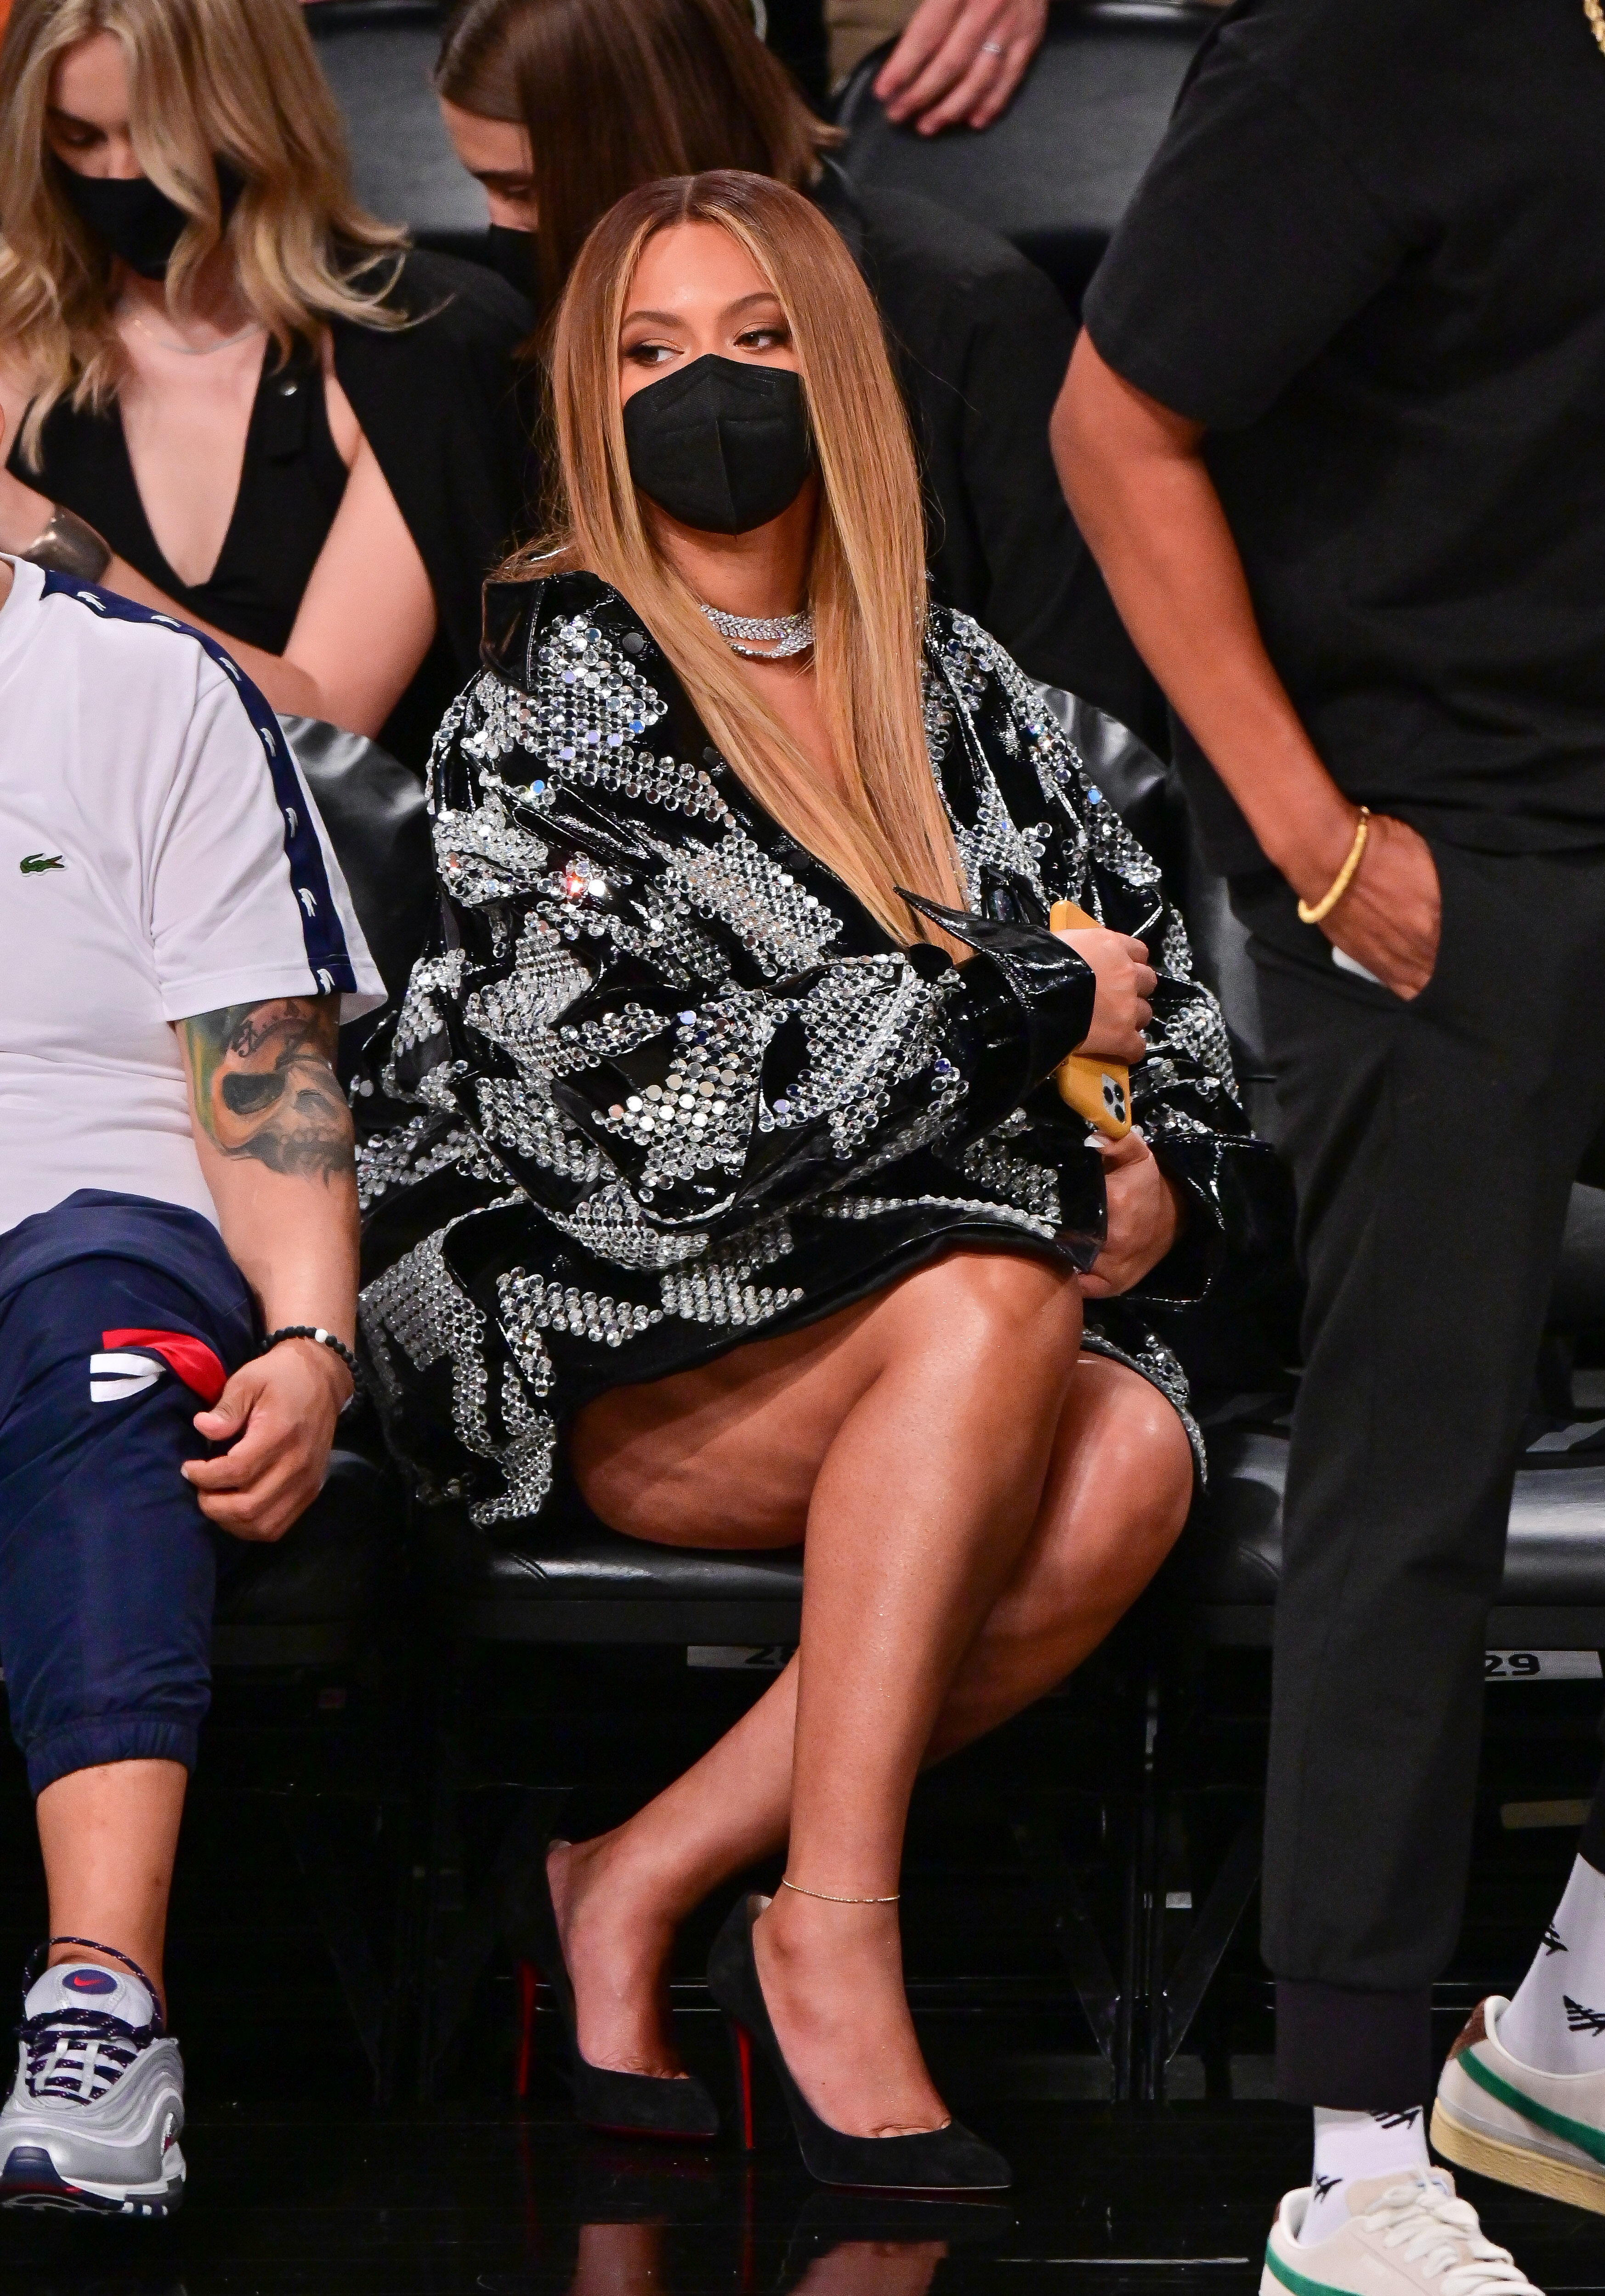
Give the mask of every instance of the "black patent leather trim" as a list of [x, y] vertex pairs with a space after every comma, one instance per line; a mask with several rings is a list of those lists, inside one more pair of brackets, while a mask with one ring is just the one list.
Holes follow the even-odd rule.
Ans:
[[[1089, 1034], [1096, 993], [1096, 975], [1075, 950], [1043, 929], [954, 910], [898, 888], [899, 895], [910, 906], [978, 952], [959, 972], [986, 1042], [1001, 1054], [1006, 1041], [1017, 1048], [1015, 1100], [1047, 1078]], [[1006, 1000], [1012, 1000], [1017, 1013], [1009, 1014]]]

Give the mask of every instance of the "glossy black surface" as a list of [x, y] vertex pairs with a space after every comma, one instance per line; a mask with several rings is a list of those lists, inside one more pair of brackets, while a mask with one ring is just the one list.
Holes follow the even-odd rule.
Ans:
[[[409, 1741], [401, 1689], [372, 1666], [222, 1678], [193, 1792], [175, 1895], [168, 1980], [190, 2075], [191, 2202], [171, 2229], [0, 2218], [0, 2296], [697, 2296], [805, 2288], [810, 2296], [924, 2296], [925, 2290], [1249, 2294], [1275, 2198], [1307, 2173], [1306, 2118], [1266, 2103], [1272, 2027], [1251, 1906], [1170, 2070], [1167, 2106], [1114, 2105], [1030, 1852], [1034, 1827], [1073, 1873], [1114, 1966], [1121, 1961], [1123, 1859], [1138, 1800], [1151, 1662], [1166, 1638], [1149, 1610], [1057, 1695], [920, 1784], [911, 1816], [903, 1908], [907, 1964], [925, 2049], [953, 2112], [1013, 2161], [1018, 2184], [1001, 2208], [846, 2201], [815, 2195], [787, 2142], [748, 2162], [729, 2149], [673, 2151], [579, 2134], [558, 2082], [559, 2029], [542, 1997], [528, 2104], [512, 2100], [517, 2027], [512, 1951], [493, 1939], [436, 2068], [436, 2103], [418, 2104], [417, 2054], [397, 2050], [395, 2104], [382, 2112], [331, 1953], [327, 1923], [341, 1912], [312, 1852], [340, 1844], [346, 1893], [384, 1974], [405, 1964], [422, 1856], [452, 1853], [435, 1880], [437, 1970], [469, 1939], [510, 1823], [535, 1800], [578, 1833], [611, 1823], [693, 1756], [763, 1687], [764, 1671], [687, 1667], [684, 1651], [479, 1651], [454, 1726], [463, 1745], [455, 1827], [433, 1844], [417, 1788], [442, 1723], [422, 1718]], [[1435, 2021], [1441, 2048], [1480, 1992], [1513, 1984], [1558, 1897], [1571, 1857], [1576, 1822], [1537, 1822], [1554, 1798], [1585, 1798], [1597, 1773], [1599, 1681], [1502, 1681], [1491, 1691], [1468, 1925]], [[1201, 1901], [1251, 1808], [1264, 1763], [1266, 1654], [1173, 1651], [1157, 1711], [1153, 1867], [1167, 1969], [1196, 1933]], [[1552, 2296], [1605, 2289], [1605, 2221], [1483, 2185], [1486, 2221]], [[19, 1758], [0, 1743], [0, 1988], [44, 1931], [43, 1898]], [[684, 2052], [729, 2110], [730, 2070], [700, 1972], [724, 1899], [687, 1924], [674, 1975]]]
[[[975, 2108], [1017, 2161], [1020, 2185], [1006, 2206], [877, 2202], [815, 2193], [784, 2153], [747, 2166], [728, 2153], [669, 2153], [578, 2136], [557, 2108], [513, 2114], [465, 2107], [381, 2117], [301, 2108], [202, 2110], [189, 2138], [192, 2199], [168, 2229], [0, 2219], [0, 2290], [9, 2296], [726, 2296], [795, 2288], [813, 2296], [924, 2296], [924, 2292], [1092, 2291], [1244, 2296], [1256, 2285], [1268, 2212], [1279, 2191], [1306, 2174], [1304, 2117], [1271, 2105], [1194, 2103], [1154, 2110], [1074, 2105]], [[1599, 2218], [1479, 2185], [1474, 2192], [1490, 2234], [1512, 2244], [1534, 2278], [1556, 2295], [1605, 2286], [1605, 2228]]]

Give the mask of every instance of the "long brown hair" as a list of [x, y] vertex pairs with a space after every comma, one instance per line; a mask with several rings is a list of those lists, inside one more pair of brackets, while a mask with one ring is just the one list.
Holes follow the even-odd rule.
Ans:
[[[929, 936], [897, 894], [898, 885], [962, 906], [962, 879], [951, 828], [930, 764], [922, 722], [921, 657], [926, 590], [919, 483], [910, 430], [872, 300], [838, 234], [805, 198], [766, 176], [731, 170], [653, 183], [626, 194], [584, 242], [556, 317], [552, 361], [552, 405], [562, 510], [555, 530], [509, 564], [514, 578], [583, 566], [618, 590], [635, 610], [672, 662], [708, 732], [756, 799], [798, 841], [835, 872], [897, 941]], [[659, 232], [692, 221], [717, 225], [739, 242], [782, 306], [798, 360], [822, 485], [808, 580], [822, 712], [845, 793], [839, 796], [809, 762], [707, 622], [692, 591], [659, 547], [629, 472], [619, 389], [618, 343], [629, 290], [644, 245]]]
[[[43, 420], [61, 395], [99, 409], [115, 395], [123, 357], [108, 302], [115, 260], [57, 191], [45, 132], [52, 74], [64, 52], [101, 31], [114, 35], [128, 58], [132, 141], [144, 173], [191, 217], [168, 270], [168, 306], [180, 315], [200, 265], [225, 235], [214, 160], [226, 159], [245, 180], [226, 233], [242, 298], [284, 355], [336, 316], [381, 327], [402, 323], [382, 302], [405, 235], [373, 219], [354, 201], [340, 114], [315, 54], [298, 0], [15, 0], [0, 50], [0, 359], [18, 369], [33, 395], [22, 434], [25, 456], [37, 469]], [[366, 286], [357, 283], [381, 263], [384, 269]]]
[[655, 179], [728, 168], [750, 169], [800, 190], [817, 177], [821, 153], [840, 141], [839, 133], [814, 116], [781, 63], [759, 40], [740, 0], [461, 0], [447, 21], [434, 80], [438, 93], [464, 111], [522, 126], [529, 139], [543, 299], [554, 302], [590, 229], [628, 190]]

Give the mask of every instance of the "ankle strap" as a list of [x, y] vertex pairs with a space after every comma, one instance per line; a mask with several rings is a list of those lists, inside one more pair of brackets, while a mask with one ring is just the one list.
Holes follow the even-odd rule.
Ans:
[[865, 1897], [844, 1896], [808, 1890], [782, 1877], [780, 1886], [798, 1894], [826, 1902], [843, 1905], [881, 1905], [895, 1904], [900, 1902], [900, 1893], [886, 1896]]

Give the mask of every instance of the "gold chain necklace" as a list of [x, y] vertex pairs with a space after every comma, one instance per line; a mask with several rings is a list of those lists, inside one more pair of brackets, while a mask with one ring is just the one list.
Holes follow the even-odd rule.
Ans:
[[1594, 37], [1602, 52], [1605, 53], [1605, 7], [1601, 0], [1583, 0], [1584, 10]]

